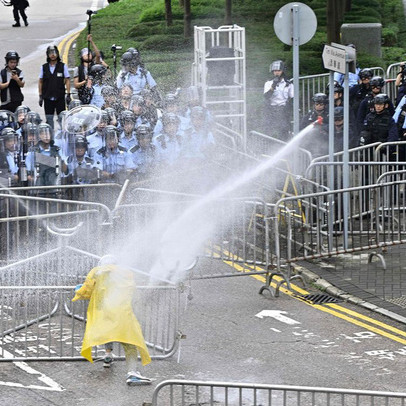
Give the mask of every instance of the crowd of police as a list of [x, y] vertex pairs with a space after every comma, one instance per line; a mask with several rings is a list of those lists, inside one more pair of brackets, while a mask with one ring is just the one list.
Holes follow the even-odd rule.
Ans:
[[[349, 74], [349, 149], [378, 142], [406, 141], [406, 72], [402, 63], [396, 79], [398, 94], [395, 105], [384, 91], [385, 87], [385, 79], [374, 75], [371, 69], [357, 67], [356, 72]], [[264, 86], [264, 94], [266, 106], [265, 113], [265, 132], [280, 138], [289, 136], [291, 116], [291, 102], [293, 98], [293, 85], [285, 76], [285, 64], [281, 61], [274, 61], [270, 66], [270, 71], [273, 76]], [[328, 103], [330, 90], [328, 85], [324, 92], [317, 93], [312, 96], [313, 109], [303, 116], [300, 125], [300, 130], [317, 121], [323, 123], [314, 127], [310, 136], [303, 138], [302, 147], [310, 151], [313, 156], [328, 155], [328, 137], [329, 108]], [[334, 152], [343, 151], [344, 125], [344, 91], [343, 87], [344, 75], [335, 72], [334, 77]]]
[[[6, 67], [1, 71], [0, 150], [0, 177], [3, 184], [10, 186], [50, 186], [58, 184], [81, 184], [115, 182], [121, 183], [125, 179], [144, 179], [187, 163], [203, 161], [210, 153], [215, 141], [211, 130], [212, 120], [208, 111], [201, 106], [198, 88], [192, 87], [174, 90], [162, 96], [152, 75], [146, 68], [137, 49], [131, 47], [121, 55], [121, 69], [115, 77], [89, 34], [88, 40], [93, 49], [85, 48], [80, 51], [81, 64], [74, 69], [73, 85], [77, 91], [77, 98], [73, 98], [70, 90], [71, 80], [67, 66], [62, 62], [57, 46], [49, 46], [46, 51], [47, 62], [41, 66], [38, 84], [39, 106], [44, 108], [46, 122], [42, 122], [40, 114], [23, 104], [24, 74], [18, 67], [20, 58], [16, 51], [8, 51], [5, 57]], [[93, 128], [75, 132], [67, 129], [65, 122], [76, 112], [92, 106], [97, 107], [98, 119]], [[58, 124], [54, 124], [55, 115]]]

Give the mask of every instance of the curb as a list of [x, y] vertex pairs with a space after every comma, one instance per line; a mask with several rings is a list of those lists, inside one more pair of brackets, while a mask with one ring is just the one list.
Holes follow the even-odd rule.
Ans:
[[338, 288], [332, 284], [315, 273], [302, 266], [296, 265], [291, 265], [295, 273], [302, 276], [307, 283], [312, 283], [319, 289], [333, 296], [341, 299], [345, 301], [362, 307], [368, 310], [372, 311], [390, 318], [401, 323], [406, 324], [406, 317], [404, 317], [395, 313], [373, 304], [350, 294]]

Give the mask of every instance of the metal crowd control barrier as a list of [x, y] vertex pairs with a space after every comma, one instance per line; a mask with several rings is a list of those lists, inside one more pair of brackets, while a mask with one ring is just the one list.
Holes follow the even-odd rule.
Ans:
[[111, 213], [107, 206], [100, 203], [17, 195], [4, 193], [0, 195], [0, 229], [3, 237], [0, 242], [1, 261], [6, 263], [42, 252], [50, 247], [55, 247], [59, 239], [52, 236], [52, 229], [64, 229], [65, 233], [60, 233], [59, 236], [74, 230], [79, 226], [82, 232], [77, 235], [75, 243], [85, 249], [94, 249], [98, 246], [97, 239], [91, 240], [89, 236], [98, 234], [103, 227], [111, 224]]
[[[259, 132], [255, 131], [251, 131], [249, 138], [249, 144], [255, 156], [259, 154], [266, 156], [271, 156], [275, 154], [288, 143]], [[298, 148], [295, 150], [295, 154], [296, 162], [288, 169], [294, 170], [295, 173], [299, 174], [303, 174], [312, 161], [312, 156], [310, 152], [302, 148]], [[280, 165], [278, 162], [278, 167], [282, 167], [283, 169], [287, 169], [286, 165], [286, 161], [284, 160], [284, 164]]]
[[[272, 263], [273, 254], [269, 242], [273, 221], [269, 214], [269, 206], [260, 199], [217, 199], [198, 208], [190, 217], [191, 224], [198, 219], [207, 218], [210, 223], [214, 225], [214, 235], [203, 240], [201, 250], [195, 255], [228, 261], [234, 268], [224, 272], [225, 267], [220, 271], [211, 267], [206, 267], [200, 271], [194, 270], [191, 279], [212, 278], [253, 274], [266, 274]], [[158, 248], [163, 244], [160, 240], [172, 222], [188, 210], [193, 209], [201, 196], [147, 189], [135, 189], [134, 196], [138, 204], [127, 204], [121, 205], [112, 212], [115, 220], [114, 231], [122, 236], [130, 235], [134, 229], [143, 230], [153, 229], [152, 239]], [[151, 196], [160, 195], [159, 199]]]
[[287, 406], [303, 405], [308, 406], [319, 406], [323, 405], [336, 406], [378, 406], [382, 405], [404, 406], [406, 401], [406, 393], [348, 389], [315, 387], [281, 385], [199, 381], [177, 380], [167, 380], [158, 384], [154, 391], [151, 402], [144, 402], [142, 406], [166, 406], [211, 405], [232, 406], [241, 405], [260, 406], [264, 405]]
[[[384, 247], [406, 243], [406, 195], [401, 192], [404, 187], [405, 181], [395, 181], [387, 183], [331, 191], [281, 199], [275, 204], [275, 215], [279, 220], [276, 224], [275, 232], [277, 272], [268, 276], [267, 287], [271, 283], [274, 275], [280, 275], [283, 279], [282, 283], [288, 283], [291, 279], [291, 263], [303, 260], [308, 260], [370, 250], [369, 257], [376, 256], [381, 259], [384, 269], [386, 264], [379, 250]], [[348, 236], [343, 233], [343, 202], [345, 193], [350, 203], [348, 217]], [[282, 258], [286, 259], [286, 263], [282, 263]], [[281, 283], [276, 287], [278, 292]]]
[[[299, 77], [299, 88], [300, 100], [299, 107], [301, 111], [302, 116], [308, 113], [309, 110], [312, 110], [313, 106], [312, 96], [316, 93], [327, 93], [327, 85], [329, 81], [329, 73], [325, 73], [321, 74], [304, 76]], [[385, 77], [385, 72], [383, 68], [379, 67], [371, 67], [370, 69], [372, 70], [374, 75]], [[388, 70], [389, 73], [389, 67]]]
[[[0, 361], [57, 360], [81, 360], [80, 352], [88, 301], [70, 302], [74, 295], [74, 286], [83, 282], [88, 271], [96, 265], [100, 257], [72, 247], [62, 247], [0, 268]], [[141, 324], [146, 342], [150, 349], [151, 357], [157, 359], [171, 357], [178, 349], [178, 340], [183, 337], [180, 331], [181, 289], [173, 285], [161, 285], [159, 286], [138, 286], [134, 308]], [[96, 347], [94, 354], [95, 358], [99, 357], [103, 350]], [[115, 353], [121, 358], [121, 348], [115, 348]], [[139, 279], [142, 280], [143, 276], [139, 274]]]

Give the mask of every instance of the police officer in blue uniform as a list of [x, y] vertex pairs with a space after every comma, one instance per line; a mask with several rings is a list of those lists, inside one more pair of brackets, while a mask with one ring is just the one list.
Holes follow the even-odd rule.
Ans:
[[105, 130], [106, 144], [96, 152], [93, 158], [95, 167], [101, 171], [101, 177], [102, 181], [111, 182], [122, 182], [134, 168], [134, 163], [128, 151], [123, 147], [119, 146], [119, 130], [114, 126], [108, 125]]
[[134, 146], [138, 145], [138, 143], [135, 132], [135, 123], [136, 119], [134, 114], [131, 110], [126, 110], [121, 113], [120, 118], [120, 128], [122, 131], [120, 135], [119, 145], [129, 150]]
[[130, 149], [131, 156], [134, 166], [134, 172], [138, 178], [148, 176], [146, 175], [151, 175], [157, 164], [158, 163], [156, 149], [152, 142], [152, 129], [147, 125], [143, 124], [138, 127], [136, 132], [138, 143], [139, 144]]

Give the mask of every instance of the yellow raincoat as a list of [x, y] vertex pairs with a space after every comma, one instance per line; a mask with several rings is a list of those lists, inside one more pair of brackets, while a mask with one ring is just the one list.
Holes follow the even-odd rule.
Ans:
[[92, 347], [110, 342], [118, 342], [131, 344], [136, 346], [140, 354], [143, 365], [149, 364], [151, 360], [145, 343], [140, 325], [133, 311], [132, 304], [132, 299], [135, 288], [135, 282], [133, 272], [120, 268], [115, 265], [104, 265], [93, 268], [89, 273], [83, 285], [76, 293], [72, 301], [83, 299], [90, 299], [87, 312], [87, 321], [86, 328], [82, 345], [81, 355], [92, 363]]

